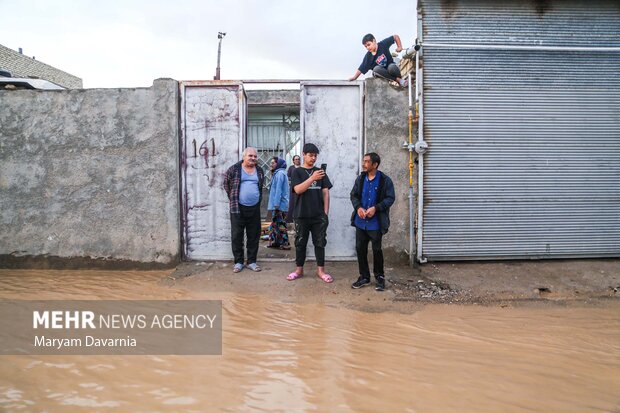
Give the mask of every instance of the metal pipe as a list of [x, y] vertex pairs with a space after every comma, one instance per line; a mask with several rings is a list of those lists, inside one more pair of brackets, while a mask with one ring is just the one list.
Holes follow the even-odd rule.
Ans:
[[239, 124], [240, 128], [239, 135], [239, 158], [243, 157], [243, 152], [247, 144], [246, 128], [247, 124], [246, 119], [246, 105], [245, 92], [242, 85], [238, 85], [238, 94], [239, 116]]
[[[417, 236], [417, 257], [419, 262], [423, 263], [427, 261], [423, 256], [423, 203], [424, 193], [423, 189], [424, 178], [423, 174], [424, 160], [424, 153], [418, 153], [418, 185]], [[416, 54], [416, 110], [418, 122], [418, 142], [424, 142], [423, 118], [424, 120], [423, 103], [423, 47]], [[423, 44], [423, 39], [422, 16], [421, 9], [418, 9], [418, 30], [419, 44]]]
[[409, 147], [409, 193], [408, 197], [409, 201], [409, 263], [411, 267], [415, 264], [415, 251], [414, 210], [413, 168], [414, 170], [413, 153], [413, 106], [411, 74], [410, 72], [408, 75], [408, 100], [409, 106], [408, 117]]
[[218, 53], [217, 60], [216, 73], [214, 77], [214, 80], [220, 80], [220, 66], [221, 48], [221, 38], [218, 45]]
[[620, 47], [595, 47], [545, 46], [506, 45], [493, 45], [471, 44], [459, 44], [437, 43], [423, 43], [424, 47], [450, 48], [467, 49], [478, 49], [501, 50], [517, 50], [540, 51], [556, 51], [579, 52], [620, 52]]
[[179, 189], [179, 196], [181, 200], [181, 218], [180, 227], [181, 231], [180, 238], [183, 259], [188, 259], [189, 253], [189, 234], [188, 213], [189, 209], [187, 196], [188, 192], [188, 188], [186, 172], [188, 168], [187, 163], [187, 154], [188, 150], [186, 141], [187, 137], [186, 130], [187, 123], [186, 90], [186, 85], [179, 81], [180, 123], [179, 138], [180, 161], [179, 170], [181, 185]]
[[218, 48], [217, 62], [216, 73], [214, 77], [214, 80], [220, 80], [220, 66], [221, 48], [222, 40], [226, 33], [220, 32], [218, 32], [218, 37], [219, 41]]
[[416, 44], [416, 45], [409, 48], [405, 50], [405, 52], [402, 57], [405, 58], [413, 58], [416, 52], [420, 49], [420, 45]]
[[358, 147], [359, 156], [358, 169], [358, 176], [362, 169], [363, 159], [367, 149], [365, 137], [364, 133], [365, 127], [364, 105], [365, 97], [365, 83], [361, 82], [359, 86], [359, 104], [360, 110], [359, 114], [360, 118], [359, 130]]
[[[412, 88], [411, 77], [411, 73], [409, 73], [408, 76], [408, 98], [409, 108], [411, 112], [413, 109], [413, 105]], [[411, 139], [410, 138], [410, 143], [412, 143]]]

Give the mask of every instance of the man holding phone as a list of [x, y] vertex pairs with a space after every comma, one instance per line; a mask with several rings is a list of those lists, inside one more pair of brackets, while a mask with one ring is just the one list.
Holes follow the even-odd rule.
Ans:
[[332, 185], [326, 173], [327, 164], [322, 164], [320, 168], [314, 167], [319, 153], [317, 146], [311, 143], [306, 143], [303, 148], [303, 165], [292, 172], [291, 177], [291, 187], [297, 196], [292, 214], [295, 223], [296, 237], [295, 241], [296, 253], [296, 270], [287, 276], [289, 282], [303, 276], [303, 267], [305, 263], [307, 245], [310, 233], [312, 236], [317, 264], [317, 274], [324, 282], [329, 283], [333, 282], [332, 276], [325, 272], [324, 265], [325, 257], [326, 235], [329, 222], [328, 218], [329, 208], [329, 190]]

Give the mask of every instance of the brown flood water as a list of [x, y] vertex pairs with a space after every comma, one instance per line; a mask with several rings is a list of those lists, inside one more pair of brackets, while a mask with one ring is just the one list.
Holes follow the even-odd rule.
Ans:
[[620, 412], [620, 302], [609, 301], [583, 307], [515, 308], [428, 305], [411, 314], [391, 313], [367, 313], [333, 307], [279, 303], [264, 297], [221, 293], [198, 293], [159, 285], [163, 272], [43, 271], [0, 270], [0, 299], [223, 299], [223, 356], [0, 356], [0, 411], [45, 411], [49, 412], [96, 411], [150, 412], [154, 411], [187, 412], [217, 411], [240, 412], [264, 411], [306, 412]]

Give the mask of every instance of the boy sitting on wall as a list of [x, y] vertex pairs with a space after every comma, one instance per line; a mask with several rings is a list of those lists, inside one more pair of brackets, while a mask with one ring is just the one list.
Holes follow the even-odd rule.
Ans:
[[400, 37], [396, 34], [378, 42], [372, 34], [367, 34], [362, 38], [362, 43], [368, 52], [366, 54], [361, 64], [354, 74], [349, 80], [352, 81], [357, 79], [360, 75], [368, 72], [368, 70], [373, 70], [373, 75], [378, 77], [397, 82], [402, 87], [407, 87], [407, 81], [401, 78], [401, 73], [399, 67], [394, 61], [389, 49], [392, 44], [396, 43], [396, 52], [398, 53], [403, 50]]

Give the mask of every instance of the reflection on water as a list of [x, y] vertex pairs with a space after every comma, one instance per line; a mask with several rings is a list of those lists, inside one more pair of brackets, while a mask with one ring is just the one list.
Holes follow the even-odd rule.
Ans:
[[162, 272], [45, 271], [0, 271], [0, 299], [222, 299], [224, 304], [224, 356], [4, 356], [0, 360], [0, 411], [222, 411], [436, 412], [457, 411], [492, 412], [530, 411], [547, 412], [618, 412], [620, 408], [620, 303], [608, 302], [596, 307], [570, 308], [490, 308], [430, 305], [413, 314], [367, 313], [316, 305], [283, 304], [258, 296], [198, 293], [159, 285]]

